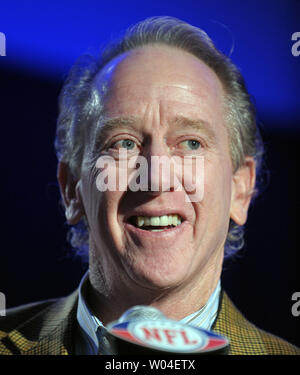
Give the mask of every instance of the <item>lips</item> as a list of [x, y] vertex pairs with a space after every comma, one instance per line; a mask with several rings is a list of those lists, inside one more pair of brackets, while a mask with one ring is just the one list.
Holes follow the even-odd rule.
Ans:
[[162, 245], [164, 240], [172, 242], [173, 246], [177, 241], [180, 241], [182, 234], [187, 235], [187, 231], [190, 231], [193, 220], [192, 214], [189, 212], [189, 208], [182, 204], [179, 196], [176, 202], [155, 202], [157, 204], [143, 204], [127, 212], [122, 219], [124, 226], [124, 230], [135, 239], [137, 243], [143, 242], [143, 246], [154, 246], [159, 244], [155, 241], [163, 241], [158, 243]]

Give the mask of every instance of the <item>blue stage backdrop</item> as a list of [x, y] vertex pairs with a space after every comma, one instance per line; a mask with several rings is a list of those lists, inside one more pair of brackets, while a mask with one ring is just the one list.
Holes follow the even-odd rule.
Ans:
[[7, 56], [0, 64], [28, 71], [32, 73], [46, 75], [58, 80], [63, 79], [70, 66], [81, 53], [88, 52], [97, 52], [104, 43], [116, 36], [129, 25], [149, 16], [158, 15], [170, 15], [180, 18], [205, 29], [224, 53], [230, 54], [235, 63], [240, 67], [248, 83], [249, 89], [256, 99], [261, 120], [269, 120], [268, 125], [288, 131], [300, 116], [299, 100], [300, 96], [299, 71], [300, 57], [296, 58], [292, 53], [292, 35], [296, 32], [300, 32], [300, 2], [296, 0], [275, 0], [254, 1], [220, 0], [205, 1], [197, 0], [156, 0], [145, 2], [137, 0], [116, 0], [112, 2], [97, 0], [75, 1], [63, 1], [13, 0], [1, 2], [0, 21], [0, 31], [6, 34]]

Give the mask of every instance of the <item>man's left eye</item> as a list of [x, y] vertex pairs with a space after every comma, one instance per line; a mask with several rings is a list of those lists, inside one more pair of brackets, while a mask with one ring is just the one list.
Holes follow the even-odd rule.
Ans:
[[127, 149], [128, 150], [133, 150], [135, 148], [136, 144], [133, 140], [129, 139], [123, 139], [118, 141], [113, 144], [113, 147], [118, 149], [123, 148]]
[[200, 142], [196, 140], [191, 139], [193, 140], [188, 140], [181, 142], [181, 143], [185, 149], [194, 150], [198, 150], [201, 146]]

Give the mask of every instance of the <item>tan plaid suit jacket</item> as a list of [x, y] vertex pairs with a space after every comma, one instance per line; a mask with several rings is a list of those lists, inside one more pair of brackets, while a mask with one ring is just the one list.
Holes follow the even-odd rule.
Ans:
[[[78, 291], [76, 291], [70, 295], [56, 300], [51, 300], [23, 306], [9, 310], [6, 317], [0, 317], [0, 354], [5, 355], [65, 355], [74, 354], [74, 345], [77, 326], [76, 313], [77, 309]], [[217, 317], [212, 330], [226, 336], [230, 339], [230, 349], [229, 354], [234, 355], [300, 355], [300, 349], [277, 337], [263, 331], [259, 329], [245, 319], [232, 303], [226, 293], [222, 292], [220, 305]]]

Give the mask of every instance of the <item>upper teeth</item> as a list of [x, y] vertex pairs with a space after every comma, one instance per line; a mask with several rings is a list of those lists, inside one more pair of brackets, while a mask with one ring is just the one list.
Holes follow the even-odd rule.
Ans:
[[152, 217], [144, 216], [137, 216], [136, 223], [138, 227], [147, 226], [165, 226], [172, 225], [176, 226], [180, 224], [181, 224], [181, 218], [179, 215], [175, 214], [176, 215], [150, 216]]

